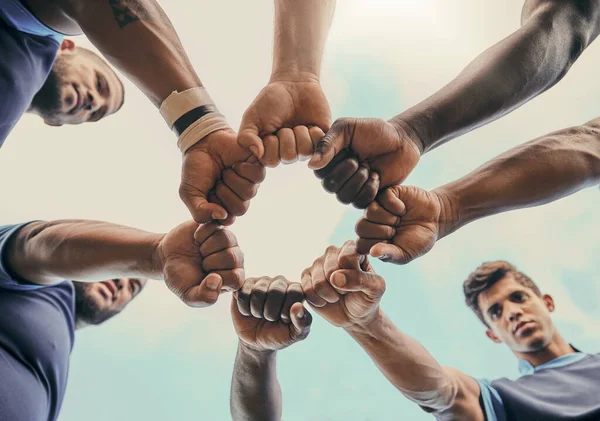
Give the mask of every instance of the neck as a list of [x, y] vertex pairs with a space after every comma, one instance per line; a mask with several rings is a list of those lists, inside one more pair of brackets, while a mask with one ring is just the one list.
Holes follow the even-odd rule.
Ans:
[[534, 367], [538, 366], [562, 356], [576, 352], [573, 348], [562, 336], [559, 332], [555, 331], [551, 342], [545, 347], [538, 351], [525, 353], [513, 351], [513, 352], [517, 358], [528, 361]]

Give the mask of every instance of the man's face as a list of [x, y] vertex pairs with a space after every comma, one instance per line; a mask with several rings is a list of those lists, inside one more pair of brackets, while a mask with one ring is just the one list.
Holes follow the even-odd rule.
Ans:
[[65, 40], [57, 56], [52, 69], [44, 85], [36, 95], [32, 103], [32, 110], [40, 115], [48, 125], [59, 126], [63, 124], [77, 124], [96, 121], [117, 111], [123, 103], [123, 87], [117, 76], [104, 60], [89, 50], [75, 47], [71, 40]]
[[74, 282], [76, 297], [76, 314], [77, 318], [87, 324], [97, 325], [107, 320], [120, 312], [136, 297], [146, 284], [147, 279], [129, 278], [121, 278], [98, 282], [88, 283], [78, 282]]
[[539, 351], [545, 348], [552, 340], [555, 330], [549, 313], [554, 310], [554, 303], [550, 295], [539, 296], [531, 289], [522, 285], [515, 280], [512, 274], [507, 275], [478, 297], [478, 303], [489, 329], [486, 333], [494, 342], [505, 343], [513, 352], [527, 353]]

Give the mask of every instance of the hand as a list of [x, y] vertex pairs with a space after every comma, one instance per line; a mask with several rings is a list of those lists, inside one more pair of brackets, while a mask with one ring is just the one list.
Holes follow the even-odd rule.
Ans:
[[[281, 136], [280, 129], [285, 128], [295, 128], [293, 134], [297, 139], [306, 135], [303, 128], [299, 134], [297, 126], [316, 126], [324, 131], [328, 130], [331, 123], [331, 114], [328, 102], [317, 79], [308, 77], [304, 78], [288, 78], [280, 75], [276, 80], [272, 79], [266, 87], [261, 90], [257, 97], [245, 112], [242, 119], [238, 137], [238, 144], [262, 159], [265, 154], [265, 147], [263, 140], [274, 143], [274, 139], [266, 136], [277, 134]], [[284, 135], [289, 139], [284, 142], [283, 151], [291, 142], [291, 132]], [[307, 143], [296, 139], [297, 149]], [[267, 159], [272, 162], [273, 151]], [[308, 148], [302, 150], [304, 155]]]
[[314, 310], [331, 323], [336, 326], [348, 329], [358, 328], [367, 326], [379, 314], [379, 302], [385, 290], [385, 280], [374, 272], [366, 256], [357, 254], [355, 243], [348, 240], [340, 249], [333, 246], [328, 247], [324, 255], [316, 260], [311, 267], [305, 270], [302, 275], [302, 285], [307, 301]]
[[274, 278], [266, 277], [247, 279], [240, 290], [233, 297], [231, 305], [231, 313], [234, 327], [242, 343], [247, 347], [256, 351], [280, 350], [306, 338], [309, 334], [312, 318], [309, 312], [305, 310], [302, 304], [304, 297], [300, 283], [289, 282], [284, 278], [280, 276]]
[[356, 232], [359, 237], [357, 241], [357, 248], [360, 253], [369, 254], [374, 257], [397, 264], [405, 264], [427, 253], [434, 245], [436, 241], [448, 232], [449, 223], [454, 219], [448, 215], [453, 207], [449, 205], [449, 198], [443, 192], [427, 191], [413, 186], [393, 186], [379, 194], [378, 198], [366, 209], [364, 217], [359, 220], [356, 226]]
[[205, 307], [214, 304], [222, 292], [238, 290], [242, 285], [245, 275], [243, 265], [243, 255], [232, 232], [214, 223], [198, 226], [194, 221], [189, 221], [178, 226], [165, 235], [161, 240], [156, 249], [155, 258], [157, 265], [163, 273], [163, 278], [169, 289], [188, 305], [194, 307]]
[[265, 136], [263, 140], [264, 153], [260, 160], [263, 165], [267, 167], [275, 167], [281, 163], [286, 164], [290, 164], [299, 160], [304, 161], [308, 159], [312, 156], [316, 143], [323, 138], [324, 133], [319, 127], [313, 126], [309, 128], [305, 126], [297, 126], [292, 129], [288, 128], [279, 129], [276, 134]]
[[237, 145], [235, 132], [228, 130], [220, 130], [210, 134], [186, 151], [183, 157], [181, 182], [179, 192], [181, 198], [188, 208], [195, 221], [201, 223], [217, 220], [223, 225], [231, 225], [237, 216], [241, 216], [246, 212], [249, 206], [249, 201], [256, 195], [259, 184], [265, 179], [265, 169], [256, 159]]
[[[309, 163], [310, 167], [316, 170], [316, 175], [323, 180], [323, 186], [328, 192], [335, 193], [343, 203], [352, 203], [355, 207], [364, 208], [373, 200], [380, 189], [403, 182], [417, 164], [420, 157], [419, 142], [411, 137], [401, 126], [379, 119], [351, 119], [346, 118], [336, 120], [327, 134], [316, 146], [316, 151]], [[336, 162], [333, 158], [345, 151], [347, 156], [341, 155]], [[357, 158], [359, 166], [350, 160], [344, 158]]]

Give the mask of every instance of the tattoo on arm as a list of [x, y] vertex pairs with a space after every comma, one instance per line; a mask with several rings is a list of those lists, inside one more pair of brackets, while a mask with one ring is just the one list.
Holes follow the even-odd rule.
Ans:
[[120, 27], [121, 28], [125, 27], [128, 24], [138, 20], [150, 20], [151, 16], [150, 12], [143, 3], [143, 0], [108, 0], [113, 12], [115, 19]]

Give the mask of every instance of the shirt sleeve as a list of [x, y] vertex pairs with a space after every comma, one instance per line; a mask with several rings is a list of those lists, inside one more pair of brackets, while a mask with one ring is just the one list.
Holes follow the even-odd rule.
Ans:
[[22, 224], [0, 226], [0, 288], [21, 291], [25, 291], [48, 287], [45, 285], [41, 285], [35, 284], [16, 278], [8, 272], [5, 262], [6, 247], [9, 239], [21, 228], [30, 223], [31, 222], [21, 223]]
[[485, 415], [487, 421], [507, 421], [504, 409], [504, 405], [501, 397], [498, 392], [493, 386], [489, 380], [481, 379], [476, 379], [477, 382], [480, 388], [480, 404]]

